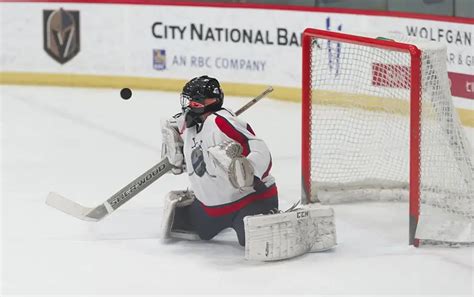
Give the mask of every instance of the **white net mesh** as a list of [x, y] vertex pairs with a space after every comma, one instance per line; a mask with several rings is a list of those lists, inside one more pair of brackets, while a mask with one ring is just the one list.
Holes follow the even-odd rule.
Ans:
[[[406, 53], [319, 38], [313, 40], [311, 58], [311, 93], [312, 107], [310, 124], [311, 138], [311, 198], [330, 203], [372, 199], [403, 199], [408, 196], [410, 153], [410, 55]], [[470, 242], [474, 240], [472, 227], [474, 192], [472, 152], [452, 103], [446, 67], [446, 49], [435, 44], [391, 36], [390, 38], [401, 42], [414, 44], [422, 51], [421, 102], [420, 186], [420, 218], [416, 238], [456, 242]]]

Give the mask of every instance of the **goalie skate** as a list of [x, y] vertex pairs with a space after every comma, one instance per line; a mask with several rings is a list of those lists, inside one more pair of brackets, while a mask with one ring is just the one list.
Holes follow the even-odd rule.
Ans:
[[330, 249], [336, 245], [336, 234], [333, 208], [329, 208], [312, 205], [305, 205], [305, 206], [288, 212], [266, 215], [249, 216], [244, 218], [246, 242], [245, 251], [245, 258], [249, 260], [272, 261], [286, 259], [301, 255], [310, 252], [324, 251]]

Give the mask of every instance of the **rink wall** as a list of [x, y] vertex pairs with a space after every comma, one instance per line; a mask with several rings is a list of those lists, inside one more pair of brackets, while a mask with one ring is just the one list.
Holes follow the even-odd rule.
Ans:
[[305, 7], [231, 4], [176, 3], [172, 1], [113, 0], [93, 1], [1, 1], [1, 36], [2, 44], [0, 82], [6, 84], [47, 84], [69, 86], [158, 89], [178, 91], [189, 78], [206, 73], [220, 78], [227, 95], [251, 96], [257, 94], [267, 85], [275, 86], [274, 98], [299, 101], [301, 92], [301, 32], [308, 27], [347, 32], [399, 32], [406, 35], [419, 37], [446, 44], [448, 49], [448, 69], [455, 104], [459, 111], [463, 123], [474, 126], [474, 35], [474, 20], [470, 19], [382, 12], [309, 8]]

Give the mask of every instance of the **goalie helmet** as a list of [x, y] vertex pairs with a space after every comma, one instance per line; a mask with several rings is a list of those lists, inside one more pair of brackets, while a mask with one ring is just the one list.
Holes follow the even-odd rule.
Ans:
[[[184, 109], [188, 109], [192, 110], [195, 114], [200, 114], [211, 111], [216, 111], [221, 109], [223, 103], [224, 95], [221, 88], [218, 80], [214, 78], [204, 75], [205, 76], [196, 77], [187, 82], [183, 88], [181, 95], [181, 104]], [[205, 106], [203, 104], [205, 99], [212, 98], [218, 99], [215, 103]]]

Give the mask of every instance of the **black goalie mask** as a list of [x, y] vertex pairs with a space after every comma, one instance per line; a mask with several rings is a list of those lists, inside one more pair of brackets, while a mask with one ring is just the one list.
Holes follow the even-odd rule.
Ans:
[[[205, 113], [220, 110], [223, 104], [224, 94], [217, 79], [204, 75], [206, 76], [196, 77], [186, 83], [181, 94], [181, 105], [186, 117], [186, 125], [188, 128], [198, 124], [202, 123], [201, 115]], [[203, 101], [208, 98], [213, 98], [217, 99], [215, 103], [205, 106]]]

